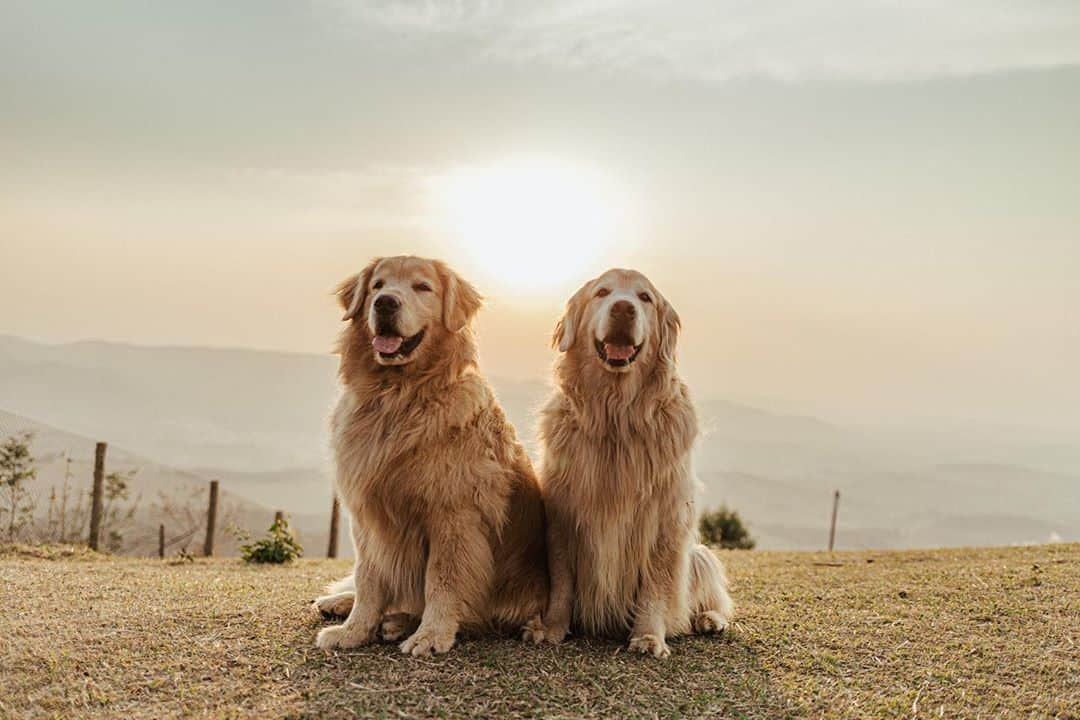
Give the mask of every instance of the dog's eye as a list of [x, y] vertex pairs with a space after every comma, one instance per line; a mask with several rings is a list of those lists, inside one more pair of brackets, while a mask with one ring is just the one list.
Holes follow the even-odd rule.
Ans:
[[428, 283], [424, 282], [420, 282], [413, 285], [414, 291], [419, 292], [432, 292], [432, 287]]
[[606, 288], [599, 288], [596, 293], [596, 297], [603, 298], [610, 294], [610, 290]]
[[384, 281], [380, 279], [376, 280], [373, 284], [373, 289], [377, 290], [381, 289], [384, 285]]
[[652, 299], [650, 295], [645, 292], [641, 292], [638, 296], [641, 301], [645, 303], [651, 303]]

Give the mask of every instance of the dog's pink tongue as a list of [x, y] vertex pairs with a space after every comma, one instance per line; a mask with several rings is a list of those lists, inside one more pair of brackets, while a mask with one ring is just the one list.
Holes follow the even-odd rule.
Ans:
[[628, 360], [634, 354], [634, 347], [631, 345], [617, 345], [609, 343], [604, 343], [604, 350], [607, 357], [614, 360]]
[[374, 349], [378, 352], [386, 354], [391, 354], [396, 353], [403, 343], [403, 338], [399, 336], [386, 336], [380, 335], [374, 337], [372, 343]]

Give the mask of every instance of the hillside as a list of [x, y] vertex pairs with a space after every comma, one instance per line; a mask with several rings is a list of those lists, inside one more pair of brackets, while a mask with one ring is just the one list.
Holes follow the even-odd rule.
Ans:
[[244, 350], [137, 346], [96, 342], [51, 346], [0, 335], [0, 408], [85, 436], [101, 438], [174, 467], [210, 467], [248, 472], [299, 467], [320, 467], [324, 454], [325, 421], [334, 395], [334, 361], [333, 357]]
[[[122, 553], [148, 556], [157, 553], [159, 524], [166, 524], [167, 550], [171, 556], [183, 548], [201, 553], [205, 532], [205, 517], [209, 478], [218, 478], [221, 482], [215, 551], [223, 555], [236, 554], [238, 543], [230, 528], [238, 528], [258, 535], [271, 523], [276, 508], [284, 508], [301, 541], [317, 556], [325, 550], [329, 505], [312, 513], [297, 512], [290, 506], [262, 505], [255, 493], [236, 492], [229, 479], [216, 474], [201, 474], [164, 465], [110, 443], [106, 458], [106, 472], [133, 473], [129, 482], [130, 500], [137, 507], [131, 523], [124, 526]], [[39, 527], [45, 526], [50, 509], [50, 496], [55, 492], [57, 498], [54, 511], [59, 505], [67, 475], [70, 523], [66, 533], [69, 537], [85, 537], [89, 513], [77, 511], [78, 507], [88, 508], [96, 441], [0, 410], [0, 436], [27, 431], [33, 432], [32, 448], [38, 475], [28, 486], [36, 505], [36, 520]]]
[[664, 661], [627, 654], [620, 643], [576, 640], [556, 648], [527, 646], [514, 639], [467, 639], [445, 657], [428, 660], [405, 658], [391, 645], [324, 654], [312, 644], [320, 623], [305, 606], [323, 583], [347, 570], [344, 561], [303, 561], [291, 567], [249, 567], [226, 559], [178, 565], [36, 550], [0, 549], [0, 665], [5, 671], [0, 716], [14, 718], [66, 716], [148, 718], [182, 717], [562, 717], [566, 718], [779, 717], [852, 718], [1080, 717], [1080, 654], [1076, 650], [1080, 589], [1080, 544], [999, 549], [818, 554], [759, 552], [724, 553], [740, 608], [738, 620], [724, 637], [673, 640], [671, 657]]
[[[705, 433], [698, 449], [697, 464], [706, 506], [726, 502], [741, 510], [763, 548], [822, 548], [834, 489], [842, 491], [838, 545], [843, 548], [888, 548], [1021, 543], [1080, 539], [1080, 440], [1065, 433], [951, 422], [917, 428], [889, 426], [886, 419], [872, 426], [851, 426], [699, 396], [698, 401]], [[230, 491], [248, 501], [301, 514], [324, 515], [331, 501], [327, 476], [326, 417], [335, 397], [334, 357], [232, 349], [145, 347], [96, 342], [52, 346], [0, 335], [0, 408], [81, 436], [102, 439], [162, 465], [205, 477], [219, 477]], [[502, 404], [528, 447], [534, 438], [535, 411], [548, 392], [544, 381], [497, 378], [491, 378]]]

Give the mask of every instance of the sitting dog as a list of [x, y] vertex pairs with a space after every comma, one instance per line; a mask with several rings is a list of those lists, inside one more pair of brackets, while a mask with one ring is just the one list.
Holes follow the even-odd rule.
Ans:
[[321, 629], [316, 644], [323, 649], [356, 647], [379, 639], [396, 640], [416, 628], [400, 645], [402, 651], [416, 656], [446, 652], [453, 646], [460, 627], [499, 628], [516, 631], [544, 610], [548, 595], [543, 502], [530, 461], [477, 366], [477, 350], [470, 324], [482, 301], [476, 290], [441, 262], [411, 257], [379, 258], [341, 284], [338, 293], [348, 324], [339, 341], [342, 394], [330, 421], [337, 493], [350, 515], [356, 558], [353, 576], [331, 586], [329, 595], [316, 599], [315, 608], [326, 615], [348, 615], [343, 624]]
[[695, 481], [691, 466], [691, 450], [699, 429], [688, 391], [676, 372], [675, 351], [681, 322], [672, 307], [645, 276], [635, 271], [611, 270], [583, 286], [569, 301], [564, 318], [557, 324], [553, 343], [562, 353], [555, 367], [557, 390], [541, 412], [540, 438], [543, 454], [541, 481], [547, 514], [551, 596], [544, 618], [528, 623], [524, 639], [560, 643], [571, 628], [591, 635], [630, 635], [630, 649], [662, 658], [670, 654], [665, 637], [694, 632], [722, 632], [734, 613], [722, 565], [709, 548], [696, 544]]

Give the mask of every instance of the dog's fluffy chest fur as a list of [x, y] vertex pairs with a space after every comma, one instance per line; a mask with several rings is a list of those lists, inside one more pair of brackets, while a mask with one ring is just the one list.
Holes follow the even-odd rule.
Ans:
[[[442, 404], [426, 402], [402, 402], [391, 394], [361, 400], [353, 391], [345, 389], [332, 417], [332, 444], [337, 466], [337, 482], [342, 496], [357, 501], [356, 510], [364, 513], [376, 511], [408, 521], [409, 507], [417, 503], [436, 504], [447, 501], [446, 475], [440, 472], [440, 464], [429, 461], [434, 449], [451, 445], [469, 432], [469, 427], [476, 422], [483, 407], [483, 397], [470, 402], [468, 388], [452, 388], [447, 391]], [[425, 462], [417, 462], [416, 455], [419, 448], [424, 450]], [[432, 411], [443, 415], [436, 424], [431, 421]]]
[[678, 487], [690, 477], [690, 454], [698, 432], [696, 416], [692, 404], [683, 392], [652, 400], [651, 407], [622, 412], [617, 408], [599, 413], [578, 406], [566, 395], [560, 392], [553, 397], [542, 411], [540, 433], [545, 453], [543, 476], [546, 491], [574, 496], [591, 508], [603, 508], [602, 514], [618, 515], [627, 511], [630, 505], [663, 496], [673, 490], [681, 492], [684, 488]]
[[363, 400], [346, 388], [332, 417], [332, 443], [335, 456], [339, 494], [358, 519], [392, 533], [404, 527], [416, 528], [432, 518], [433, 510], [474, 510], [489, 532], [497, 533], [506, 519], [505, 503], [512, 486], [505, 468], [513, 463], [505, 443], [492, 445], [492, 436], [498, 436], [506, 419], [492, 407], [493, 398], [487, 385], [478, 379], [467, 378], [446, 387], [436, 397], [410, 398], [406, 402], [391, 394]]
[[542, 483], [551, 504], [565, 514], [571, 539], [569, 551], [577, 586], [574, 619], [577, 626], [592, 634], [623, 633], [631, 617], [641, 573], [647, 567], [650, 553], [662, 538], [678, 537], [683, 544], [692, 538], [694, 480], [691, 465], [691, 449], [698, 430], [693, 408], [683, 392], [652, 399], [652, 405], [627, 414], [582, 412], [568, 397], [558, 392], [542, 412], [541, 435], [545, 450]]

